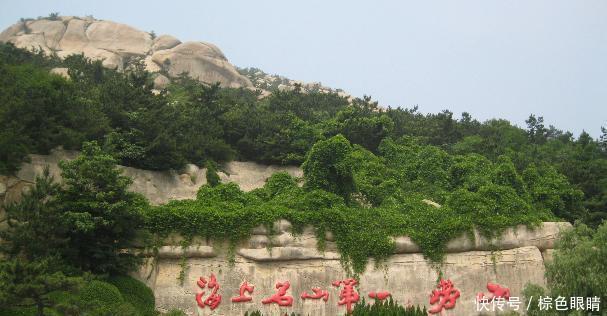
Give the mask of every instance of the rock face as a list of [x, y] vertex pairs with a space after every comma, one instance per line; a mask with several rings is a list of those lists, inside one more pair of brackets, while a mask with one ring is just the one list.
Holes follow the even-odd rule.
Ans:
[[[338, 305], [339, 289], [330, 285], [334, 281], [348, 278], [340, 263], [335, 243], [328, 238], [326, 252], [319, 252], [316, 248], [316, 238], [311, 227], [306, 228], [302, 235], [293, 236], [290, 231], [290, 223], [283, 220], [274, 224], [275, 235], [270, 236], [264, 226], [254, 229], [251, 237], [237, 246], [234, 264], [230, 263], [226, 254], [227, 245], [196, 239], [192, 246], [183, 249], [179, 246], [180, 236], [171, 236], [164, 242], [168, 245], [160, 247], [154, 265], [151, 259], [136, 275], [154, 290], [158, 307], [162, 310], [181, 309], [192, 315], [243, 315], [245, 311], [261, 310], [265, 315], [276, 315], [294, 312], [304, 315], [345, 315], [344, 307]], [[397, 249], [384, 265], [377, 268], [370, 261], [365, 272], [361, 274], [356, 291], [369, 302], [368, 292], [389, 291], [394, 299], [403, 304], [411, 303], [431, 307], [428, 296], [436, 286], [439, 269], [445, 278], [450, 279], [461, 294], [454, 309], [448, 311], [443, 315], [478, 315], [474, 299], [479, 291], [487, 293], [486, 286], [488, 282], [497, 283], [511, 290], [511, 295], [522, 298], [522, 290], [527, 282], [544, 285], [544, 261], [540, 248], [553, 246], [554, 233], [571, 227], [566, 223], [545, 223], [533, 231], [521, 226], [512, 230], [517, 236], [519, 247], [503, 249], [499, 243], [496, 251], [449, 249], [443, 263], [438, 269], [427, 261], [418, 251]], [[202, 291], [196, 284], [200, 277], [209, 278], [212, 273], [220, 284], [221, 304], [212, 313], [208, 307], [198, 308], [195, 297]], [[262, 304], [261, 300], [276, 293], [275, 283], [289, 281], [291, 286], [286, 293], [294, 298], [293, 307], [280, 307], [275, 304]], [[253, 300], [247, 303], [233, 303], [229, 299], [239, 295], [240, 286], [245, 281], [255, 286], [252, 296]], [[320, 300], [303, 300], [299, 297], [305, 292], [310, 293], [315, 286], [330, 292], [328, 302]], [[177, 278], [181, 271], [180, 258], [185, 255], [187, 265], [183, 285]], [[465, 244], [476, 244], [467, 237], [462, 235], [458, 240]], [[511, 232], [506, 232], [500, 239], [509, 240]], [[404, 235], [396, 239], [409, 239]], [[205, 289], [205, 299], [210, 290]]]
[[209, 43], [197, 42], [182, 43], [175, 37], [168, 35], [162, 35], [156, 38], [152, 38], [152, 34], [138, 30], [127, 25], [108, 21], [96, 20], [89, 18], [67, 17], [58, 17], [54, 19], [42, 19], [21, 21], [9, 27], [0, 34], [0, 42], [10, 42], [21, 48], [32, 50], [41, 50], [47, 54], [55, 54], [62, 58], [75, 54], [83, 54], [87, 57], [96, 60], [101, 60], [104, 66], [112, 69], [123, 70], [128, 58], [137, 57], [144, 59], [146, 67], [150, 72], [158, 72], [164, 70], [171, 76], [175, 76], [185, 73], [194, 78], [207, 83], [219, 82], [223, 87], [253, 87], [249, 79], [239, 74], [234, 66], [230, 64], [219, 48]]
[[[123, 174], [133, 179], [130, 189], [144, 195], [154, 204], [160, 204], [165, 203], [172, 199], [193, 199], [200, 187], [206, 183], [206, 169], [190, 164], [182, 171], [152, 171], [120, 166], [123, 170]], [[252, 162], [244, 162], [233, 161], [222, 166], [226, 173], [218, 172], [222, 182], [236, 182], [245, 192], [264, 186], [266, 179], [276, 172], [283, 171], [297, 177], [302, 177], [302, 170], [296, 167], [284, 166], [271, 166], [263, 165]], [[41, 174], [47, 165], [50, 172], [56, 180], [60, 180], [60, 170], [58, 166], [58, 161], [75, 159], [77, 152], [57, 149], [52, 151], [50, 155], [29, 155], [30, 162], [24, 163], [16, 176], [10, 178], [13, 182], [31, 185], [37, 176]], [[8, 190], [7, 194], [13, 195], [12, 190]], [[19, 192], [13, 194], [19, 196]]]
[[152, 61], [161, 66], [165, 66], [170, 76], [177, 76], [183, 73], [189, 73], [192, 78], [205, 82], [220, 82], [223, 86], [236, 88], [237, 87], [246, 87], [251, 85], [250, 81], [239, 74], [235, 68], [231, 66], [221, 51], [213, 44], [202, 42], [186, 42], [173, 47], [173, 48], [156, 51], [152, 56]]

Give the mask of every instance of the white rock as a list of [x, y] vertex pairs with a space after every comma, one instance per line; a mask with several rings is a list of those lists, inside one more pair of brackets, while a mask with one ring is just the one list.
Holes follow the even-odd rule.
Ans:
[[153, 61], [168, 70], [170, 76], [178, 76], [183, 73], [187, 73], [191, 77], [198, 80], [209, 83], [219, 82], [222, 86], [235, 88], [252, 86], [252, 83], [246, 78], [238, 73], [234, 66], [229, 63], [223, 54], [216, 46], [209, 43], [201, 42], [185, 42], [174, 47], [174, 48], [156, 51], [152, 56]]
[[214, 257], [217, 255], [212, 247], [208, 246], [190, 246], [186, 247], [176, 246], [163, 246], [158, 248], [158, 258], [165, 258], [178, 259], [184, 256], [188, 258], [209, 258]]
[[166, 89], [171, 82], [166, 76], [162, 75], [158, 74], [160, 75], [157, 75], [153, 82], [154, 88], [155, 89], [161, 90]]
[[25, 49], [33, 51], [41, 51], [48, 55], [52, 53], [51, 49], [46, 45], [46, 41], [42, 33], [34, 33], [30, 34], [25, 34], [18, 36], [10, 38], [10, 42], [14, 44], [16, 47]]
[[339, 254], [331, 252], [326, 252], [322, 253], [314, 249], [299, 247], [273, 247], [269, 249], [248, 249], [242, 248], [237, 250], [237, 254], [247, 259], [260, 262], [275, 261], [302, 260], [322, 259], [329, 260], [339, 260]]
[[[176, 278], [182, 270], [177, 259], [161, 259], [156, 262], [156, 271], [146, 265], [138, 275], [147, 276], [143, 279], [154, 291], [158, 308], [164, 310], [177, 308], [194, 315], [202, 310], [197, 307], [193, 296], [201, 290], [195, 285], [199, 278], [215, 275], [221, 287], [221, 295], [227, 298], [238, 296], [239, 287], [245, 280], [255, 286], [252, 303], [236, 304], [225, 299], [212, 314], [220, 315], [243, 315], [245, 311], [259, 310], [265, 315], [277, 315], [293, 311], [302, 315], [332, 316], [345, 314], [345, 307], [338, 305], [340, 289], [332, 286], [331, 282], [349, 277], [336, 258], [323, 258], [316, 254], [308, 257], [303, 253], [283, 255], [279, 249], [272, 248], [273, 257], [268, 257], [267, 249], [258, 249], [246, 254], [255, 259], [264, 258], [263, 262], [236, 255], [234, 264], [230, 264], [228, 258], [221, 256], [210, 258], [193, 258], [186, 261], [185, 280], [182, 286]], [[512, 296], [522, 297], [522, 290], [527, 282], [545, 285], [543, 260], [538, 249], [534, 247], [525, 247], [493, 253], [489, 251], [469, 252], [446, 255], [441, 269], [444, 277], [451, 280], [461, 294], [454, 309], [448, 311], [445, 315], [478, 315], [473, 300], [478, 292], [486, 292], [486, 282], [493, 282], [509, 288]], [[354, 288], [361, 296], [366, 298], [370, 291], [389, 290], [396, 301], [404, 305], [408, 303], [430, 306], [429, 295], [436, 286], [439, 271], [419, 254], [401, 254], [388, 258], [384, 267], [375, 270], [373, 262], [369, 263], [365, 272], [359, 276], [359, 284]], [[293, 308], [280, 308], [274, 304], [262, 304], [261, 300], [276, 293], [276, 282], [289, 281], [291, 286], [286, 294], [294, 297]], [[313, 287], [320, 287], [330, 292], [328, 302], [299, 299], [302, 292], [310, 292]]]
[[153, 40], [152, 50], [155, 51], [167, 49], [170, 49], [182, 43], [181, 42], [181, 41], [174, 37], [170, 35], [163, 35], [159, 36]]
[[[163, 204], [172, 199], [194, 199], [199, 188], [206, 183], [206, 169], [200, 168], [196, 171], [188, 172], [191, 181], [182, 182], [179, 174], [173, 171], [156, 171], [144, 170], [128, 167], [121, 167], [124, 174], [132, 178], [134, 183], [129, 187], [132, 191], [140, 193], [147, 197], [152, 204]], [[223, 182], [236, 182], [245, 192], [262, 187], [267, 179], [275, 172], [284, 171], [299, 178], [303, 174], [300, 168], [289, 166], [271, 166], [250, 162], [242, 162], [232, 161], [223, 166], [231, 175], [220, 174]], [[42, 174], [44, 167], [48, 164], [55, 179], [60, 180], [60, 170], [56, 164], [61, 160], [71, 160], [79, 153], [57, 149], [52, 151], [50, 155], [29, 155], [31, 162], [22, 164], [21, 168], [17, 175], [22, 180], [33, 181], [36, 175]], [[192, 177], [196, 179], [195, 183], [191, 182]]]
[[86, 28], [86, 34], [92, 47], [114, 52], [123, 56], [130, 55], [136, 55], [140, 56], [145, 55], [151, 50], [152, 40], [150, 34], [135, 29], [127, 25], [108, 21], [95, 21]]
[[20, 21], [12, 25], [0, 33], [0, 42], [7, 42], [14, 36], [21, 32], [24, 32], [25, 28], [24, 27], [24, 23]]
[[82, 50], [90, 43], [85, 33], [86, 27], [90, 23], [80, 19], [73, 19], [69, 21], [69, 22], [63, 36], [59, 42], [59, 49], [63, 51], [63, 55], [65, 56], [82, 53]]
[[41, 20], [37, 20], [27, 23], [28, 27], [32, 33], [39, 33], [44, 35], [46, 46], [53, 50], [58, 48], [59, 41], [61, 40], [66, 30], [65, 24], [61, 21], [55, 21], [43, 19]]
[[270, 240], [268, 236], [259, 234], [255, 234], [257, 235], [252, 235], [248, 240], [247, 247], [253, 249], [264, 249], [270, 245]]
[[50, 70], [50, 73], [53, 74], [58, 75], [66, 79], [70, 79], [69, 73], [68, 72], [68, 68], [62, 67], [58, 67]]
[[158, 72], [159, 72], [163, 69], [160, 66], [153, 61], [151, 56], [146, 56], [146, 57], [144, 60], [145, 69], [149, 72], [153, 73]]

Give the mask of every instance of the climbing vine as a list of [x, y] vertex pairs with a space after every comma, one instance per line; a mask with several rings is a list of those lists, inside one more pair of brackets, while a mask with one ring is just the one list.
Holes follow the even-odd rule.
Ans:
[[[196, 236], [219, 241], [226, 241], [231, 245], [249, 237], [254, 227], [264, 225], [270, 229], [275, 221], [282, 219], [291, 221], [295, 234], [308, 225], [315, 227], [319, 250], [323, 250], [326, 244], [325, 234], [328, 230], [333, 234], [344, 268], [354, 274], [363, 272], [370, 257], [379, 265], [395, 252], [392, 237], [407, 235], [419, 246], [426, 258], [435, 263], [441, 263], [447, 242], [464, 233], [471, 234], [476, 227], [486, 238], [496, 236], [505, 229], [519, 224], [536, 225], [543, 221], [556, 219], [549, 210], [534, 208], [524, 182], [507, 158], [495, 165], [479, 156], [467, 157], [463, 156], [451, 157], [438, 149], [392, 143], [382, 144], [383, 155], [376, 156], [355, 146], [348, 150], [343, 139], [338, 139], [340, 151], [351, 152], [350, 156], [343, 154], [338, 162], [341, 170], [338, 180], [351, 179], [355, 186], [370, 188], [370, 183], [386, 188], [385, 192], [373, 191], [373, 202], [368, 202], [364, 193], [344, 198], [345, 191], [329, 192], [332, 186], [323, 184], [321, 189], [312, 185], [300, 186], [298, 180], [285, 173], [278, 173], [269, 178], [264, 187], [245, 193], [233, 182], [202, 186], [194, 200], [173, 201], [147, 210], [145, 215], [148, 229], [156, 234], [165, 236], [171, 233], [180, 233], [187, 241]], [[308, 164], [310, 171], [331, 175], [331, 167], [318, 162]], [[427, 203], [428, 192], [440, 192], [433, 195], [433, 199], [442, 203]], [[420, 170], [420, 160], [435, 161], [435, 165], [425, 163], [425, 170]], [[331, 144], [325, 144], [324, 151], [329, 153]], [[419, 182], [420, 186], [411, 186], [409, 182]], [[406, 182], [399, 187], [393, 183]], [[443, 179], [434, 182], [430, 179]], [[373, 167], [375, 172], [368, 172]]]
[[[471, 235], [474, 227], [487, 237], [495, 236], [505, 229], [519, 224], [536, 225], [543, 221], [556, 219], [549, 211], [532, 207], [523, 182], [516, 190], [503, 179], [521, 180], [509, 162], [505, 160], [506, 167], [470, 170], [469, 165], [473, 165], [480, 157], [471, 157], [468, 166], [461, 164], [462, 157], [449, 158], [456, 162], [437, 168], [411, 175], [412, 170], [394, 170], [403, 167], [387, 167], [406, 150], [395, 144], [387, 144], [394, 147], [383, 157], [370, 157], [383, 164], [384, 170], [380, 170], [372, 175], [382, 177], [384, 182], [392, 180], [387, 176], [381, 176], [382, 172], [397, 179], [407, 178], [411, 181], [425, 182], [421, 192], [397, 188], [382, 196], [373, 191], [375, 200], [383, 201], [379, 204], [366, 202], [364, 193], [353, 199], [344, 199], [342, 191], [333, 193], [324, 189], [298, 185], [300, 181], [285, 173], [278, 173], [269, 178], [265, 186], [250, 192], [244, 192], [234, 183], [202, 186], [194, 200], [174, 201], [146, 210], [147, 228], [158, 235], [180, 233], [187, 241], [196, 236], [218, 241], [227, 241], [233, 248], [238, 241], [248, 238], [255, 227], [263, 225], [271, 230], [273, 222], [282, 219], [292, 222], [294, 233], [301, 232], [306, 224], [315, 227], [319, 250], [324, 250], [326, 243], [325, 234], [328, 230], [333, 234], [344, 268], [354, 274], [363, 272], [369, 258], [374, 258], [377, 265], [383, 262], [395, 251], [392, 237], [407, 235], [420, 247], [425, 257], [434, 263], [441, 263], [447, 242], [464, 233]], [[434, 178], [442, 170], [446, 170], [445, 186], [450, 186], [455, 176], [460, 184], [449, 192], [446, 187], [435, 198], [444, 205], [435, 205], [424, 200], [431, 181], [422, 178]], [[352, 170], [351, 179], [370, 182], [376, 180], [363, 177], [357, 170], [364, 168], [366, 159], [361, 160], [343, 170]], [[355, 148], [354, 152], [359, 152], [358, 158], [373, 155]], [[440, 152], [425, 149], [425, 153], [431, 152], [443, 156]]]

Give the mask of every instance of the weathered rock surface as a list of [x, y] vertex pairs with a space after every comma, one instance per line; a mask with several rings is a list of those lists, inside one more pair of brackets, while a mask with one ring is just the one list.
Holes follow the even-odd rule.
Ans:
[[176, 38], [170, 35], [162, 35], [154, 39], [154, 42], [152, 46], [152, 50], [155, 51], [161, 50], [170, 49], [182, 43]]
[[[245, 311], [261, 310], [264, 314], [277, 315], [294, 311], [303, 315], [342, 315], [346, 310], [337, 304], [339, 292], [331, 283], [348, 277], [339, 260], [339, 255], [333, 242], [327, 242], [327, 250], [321, 252], [316, 249], [316, 238], [311, 227], [306, 228], [301, 236], [289, 234], [291, 224], [283, 220], [274, 223], [274, 235], [270, 236], [264, 226], [255, 228], [252, 236], [238, 245], [233, 264], [229, 263], [226, 244], [214, 244], [202, 239], [195, 240], [192, 246], [182, 249], [177, 246], [181, 239], [177, 236], [172, 236], [164, 241], [171, 245], [163, 246], [153, 266], [150, 261], [136, 275], [150, 286], [155, 292], [157, 305], [162, 311], [177, 308], [184, 310], [190, 315], [243, 315]], [[439, 269], [445, 278], [450, 279], [461, 293], [454, 310], [447, 311], [444, 315], [478, 315], [473, 301], [478, 292], [486, 292], [486, 282], [497, 283], [510, 289], [512, 296], [523, 297], [521, 292], [527, 282], [544, 285], [544, 254], [553, 250], [549, 249], [542, 251], [534, 245], [488, 251], [466, 251], [446, 254], [444, 262], [438, 267], [430, 263], [419, 253], [396, 253], [377, 269], [372, 261], [360, 276], [360, 285], [356, 287], [361, 296], [367, 298], [369, 291], [389, 291], [394, 299], [403, 304], [409, 303], [430, 306], [428, 297], [436, 285]], [[201, 291], [195, 284], [199, 277], [208, 277], [215, 274], [221, 287], [222, 302], [215, 311], [198, 308], [194, 296]], [[571, 225], [556, 223], [545, 223], [533, 231], [516, 228], [519, 245], [541, 244], [551, 246], [550, 240], [556, 226], [566, 230]], [[275, 283], [289, 281], [291, 286], [287, 293], [295, 298], [293, 306], [288, 308], [280, 308], [274, 304], [261, 304], [261, 300], [275, 294]], [[253, 301], [248, 303], [232, 303], [229, 298], [238, 296], [239, 287], [244, 280], [254, 285]], [[328, 302], [299, 299], [303, 292], [311, 293], [312, 287], [320, 287], [330, 292]], [[185, 251], [187, 263], [183, 285], [177, 279], [181, 271], [179, 262]], [[509, 232], [497, 239], [508, 239]], [[400, 236], [397, 240], [406, 239]]]
[[54, 19], [42, 19], [21, 21], [5, 29], [0, 35], [0, 42], [10, 42], [21, 48], [32, 50], [40, 50], [47, 54], [55, 53], [61, 58], [76, 54], [83, 54], [87, 57], [96, 60], [102, 60], [102, 64], [108, 68], [122, 70], [126, 67], [125, 62], [129, 57], [139, 57], [145, 60], [146, 68], [151, 72], [158, 72], [165, 70], [173, 77], [187, 72], [191, 77], [207, 83], [220, 82], [223, 87], [253, 87], [252, 83], [246, 77], [239, 74], [234, 66], [230, 64], [221, 51], [215, 46], [209, 43], [197, 42], [182, 43], [175, 37], [168, 35], [163, 35], [153, 39], [150, 33], [138, 30], [127, 25], [115, 22], [65, 16]]
[[209, 43], [201, 42], [185, 42], [170, 49], [158, 50], [152, 56], [152, 61], [161, 66], [166, 68], [170, 76], [178, 76], [183, 73], [188, 73], [191, 77], [204, 82], [220, 82], [223, 86], [236, 88], [251, 86], [250, 81], [239, 74], [235, 68], [229, 63], [223, 54], [216, 46]]
[[167, 87], [170, 83], [170, 79], [163, 75], [159, 75], [161, 74], [157, 75], [153, 82], [154, 86], [154, 89], [161, 90], [166, 89]]
[[[173, 199], [193, 199], [200, 187], [206, 183], [206, 169], [189, 164], [182, 172], [172, 171], [153, 171], [121, 166], [125, 175], [134, 179], [130, 189], [144, 195], [154, 204], [161, 204]], [[263, 165], [252, 162], [244, 162], [232, 161], [223, 166], [227, 173], [219, 172], [220, 177], [222, 182], [236, 182], [245, 192], [264, 186], [266, 179], [276, 172], [283, 171], [297, 177], [302, 177], [302, 170], [296, 167], [284, 166], [271, 166]], [[61, 177], [58, 162], [62, 160], [71, 160], [77, 156], [77, 152], [55, 149], [48, 155], [30, 155], [30, 162], [24, 163], [14, 179], [16, 182], [33, 183], [37, 175], [41, 174], [47, 165], [50, 172], [58, 181]]]

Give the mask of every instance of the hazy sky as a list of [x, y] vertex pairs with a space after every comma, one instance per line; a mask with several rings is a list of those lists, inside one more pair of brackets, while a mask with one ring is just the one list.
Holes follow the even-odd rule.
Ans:
[[559, 0], [397, 1], [136, 1], [126, 0], [84, 1], [21, 0], [4, 2], [0, 11], [0, 28], [5, 28], [22, 17], [46, 16], [51, 12], [59, 12], [63, 15], [88, 15], [124, 23], [146, 31], [154, 30], [156, 34], [171, 34], [182, 40], [201, 40], [217, 44], [233, 64], [243, 67], [252, 66], [297, 80], [319, 81], [328, 86], [343, 89], [356, 96], [370, 95], [382, 105], [409, 107], [419, 105], [421, 112], [437, 112], [448, 108], [458, 117], [464, 110], [481, 120], [497, 117], [509, 119], [521, 127], [530, 113], [544, 116], [546, 125], [551, 124], [578, 134], [584, 129], [598, 138], [601, 125], [607, 126], [607, 1]]

